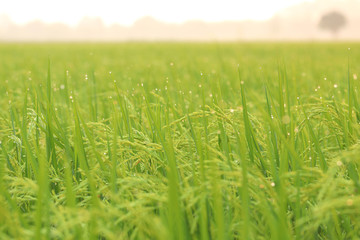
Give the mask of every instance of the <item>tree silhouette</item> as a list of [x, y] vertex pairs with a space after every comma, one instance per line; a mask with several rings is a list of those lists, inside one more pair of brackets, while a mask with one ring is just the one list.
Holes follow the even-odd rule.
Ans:
[[338, 12], [334, 11], [333, 11], [322, 16], [322, 17], [319, 23], [319, 27], [322, 29], [331, 31], [336, 38], [338, 31], [346, 25], [346, 19], [344, 15]]

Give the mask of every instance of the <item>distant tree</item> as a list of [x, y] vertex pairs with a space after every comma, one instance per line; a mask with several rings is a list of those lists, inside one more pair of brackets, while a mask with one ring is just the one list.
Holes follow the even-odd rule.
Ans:
[[322, 17], [319, 23], [319, 27], [322, 29], [331, 31], [336, 38], [338, 31], [346, 25], [346, 19], [344, 15], [338, 12], [334, 11], [333, 11], [322, 16]]

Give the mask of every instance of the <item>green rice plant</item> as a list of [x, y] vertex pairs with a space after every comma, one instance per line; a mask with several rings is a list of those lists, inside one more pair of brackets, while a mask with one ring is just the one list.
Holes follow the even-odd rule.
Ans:
[[356, 239], [360, 237], [360, 207], [359, 136], [359, 104], [358, 99], [360, 68], [356, 63], [360, 60], [359, 43], [141, 43], [122, 43], [14, 44], [8, 43], [0, 44], [0, 173], [0, 239]]

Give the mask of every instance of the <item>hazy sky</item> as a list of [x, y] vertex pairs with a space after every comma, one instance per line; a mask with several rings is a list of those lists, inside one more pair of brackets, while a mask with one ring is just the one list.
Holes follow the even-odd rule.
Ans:
[[270, 18], [273, 14], [282, 9], [297, 3], [313, 0], [219, 0], [215, 1], [211, 0], [95, 0], [4, 0], [0, 0], [0, 14], [7, 14], [14, 22], [22, 24], [35, 19], [50, 23], [55, 22], [61, 22], [74, 25], [80, 21], [85, 16], [95, 17], [97, 16], [102, 18], [106, 24], [119, 23], [125, 25], [131, 25], [135, 20], [145, 16], [151, 16], [157, 19], [168, 22], [177, 23], [195, 19], [207, 21], [211, 22], [229, 20], [243, 20], [247, 19], [260, 20], [264, 20]]

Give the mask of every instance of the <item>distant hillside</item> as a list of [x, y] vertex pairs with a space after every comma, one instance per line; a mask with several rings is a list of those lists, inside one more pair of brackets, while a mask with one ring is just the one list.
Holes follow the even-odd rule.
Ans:
[[64, 24], [59, 23], [53, 24], [46, 24], [40, 21], [34, 21], [20, 26], [15, 24], [6, 16], [0, 16], [0, 40], [5, 41], [124, 41], [137, 40], [154, 41], [158, 40], [183, 41], [221, 41], [244, 40], [333, 40], [333, 35], [329, 32], [325, 31], [318, 28], [318, 24], [321, 17], [326, 13], [335, 10], [340, 12], [346, 16], [347, 24], [338, 34], [336, 40], [360, 40], [360, 0], [318, 0], [314, 2], [307, 2], [290, 7], [276, 14], [270, 19], [266, 21], [250, 21], [228, 22], [210, 23], [199, 21], [190, 21], [180, 24], [171, 24], [158, 21], [151, 17], [145, 17], [138, 20], [132, 26], [127, 27], [116, 24], [109, 26], [105, 26], [100, 18], [85, 18], [75, 27], [70, 27]]

